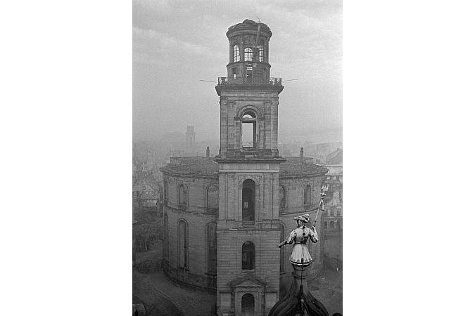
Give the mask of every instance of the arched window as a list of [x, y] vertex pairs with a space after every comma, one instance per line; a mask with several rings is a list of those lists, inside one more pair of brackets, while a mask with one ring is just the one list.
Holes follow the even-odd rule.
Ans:
[[279, 206], [281, 211], [285, 209], [286, 207], [286, 190], [284, 186], [280, 186], [279, 193], [280, 204]]
[[307, 185], [304, 190], [304, 205], [310, 205], [311, 203], [311, 186], [309, 185]]
[[217, 187], [215, 186], [209, 186], [207, 190], [207, 208], [210, 209], [216, 209], [219, 207], [218, 204], [218, 196], [219, 192]]
[[179, 258], [178, 263], [179, 267], [184, 268], [188, 268], [188, 225], [184, 220], [180, 220], [179, 222], [178, 229], [178, 250]]
[[253, 56], [253, 52], [252, 48], [248, 48], [250, 47], [244, 49], [244, 61], [252, 61]]
[[209, 223], [207, 226], [206, 230], [207, 240], [207, 270], [209, 274], [216, 274], [217, 270], [217, 258], [216, 227], [216, 223]]
[[327, 229], [328, 228], [328, 224], [327, 221], [324, 221], [324, 229]]
[[184, 206], [186, 206], [187, 200], [187, 194], [185, 186], [182, 183], [179, 187], [178, 198], [178, 204]]
[[242, 269], [245, 270], [253, 270], [255, 267], [255, 247], [253, 243], [249, 241], [246, 241], [242, 246]]
[[243, 182], [242, 195], [242, 222], [255, 222], [255, 183], [252, 179], [248, 179]]
[[258, 58], [259, 62], [263, 62], [264, 60], [264, 50], [262, 46], [259, 46], [258, 49], [259, 49], [258, 54]]
[[333, 229], [335, 228], [334, 222], [332, 221], [330, 221], [330, 229], [334, 230]]
[[253, 294], [247, 293], [242, 296], [241, 307], [241, 314], [244, 315], [254, 315], [255, 303]]
[[234, 45], [233, 50], [234, 57], [233, 60], [235, 62], [239, 62], [240, 60], [240, 52], [239, 47], [238, 45]]
[[249, 148], [256, 148], [256, 114], [253, 110], [249, 110], [244, 112], [241, 118], [241, 141], [242, 147]]
[[341, 222], [337, 220], [336, 223], [336, 229], [339, 230], [341, 229], [340, 223]]

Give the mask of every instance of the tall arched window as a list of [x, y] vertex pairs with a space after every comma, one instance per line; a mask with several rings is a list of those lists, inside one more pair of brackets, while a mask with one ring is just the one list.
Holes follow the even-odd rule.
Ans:
[[244, 49], [244, 61], [252, 61], [253, 56], [253, 52], [252, 48], [248, 48], [250, 47]]
[[233, 54], [234, 56], [233, 61], [235, 62], [239, 62], [240, 60], [240, 52], [239, 47], [238, 45], [234, 45], [233, 50]]
[[217, 258], [216, 227], [216, 223], [209, 223], [207, 226], [206, 230], [207, 240], [207, 270], [209, 274], [216, 274], [217, 270]]
[[334, 222], [332, 221], [330, 221], [330, 228], [332, 231], [335, 227]]
[[326, 221], [324, 221], [324, 229], [327, 229], [328, 227], [328, 222]]
[[249, 148], [256, 148], [256, 114], [253, 110], [249, 110], [244, 112], [241, 118], [241, 141], [242, 147]]
[[264, 50], [262, 46], [259, 46], [258, 57], [259, 62], [263, 62], [264, 60]]
[[186, 206], [187, 200], [187, 194], [185, 186], [182, 183], [179, 187], [178, 194], [178, 203], [179, 205]]
[[217, 187], [215, 186], [209, 186], [207, 190], [207, 208], [210, 209], [217, 209], [218, 207], [218, 198], [219, 192]]
[[248, 179], [243, 182], [242, 195], [242, 222], [255, 222], [255, 183], [252, 179]]
[[178, 263], [179, 267], [184, 268], [188, 268], [188, 225], [184, 220], [180, 220], [179, 222], [178, 229], [178, 252], [179, 258]]
[[311, 203], [311, 186], [309, 185], [307, 185], [304, 190], [304, 205], [310, 205]]
[[286, 190], [284, 186], [280, 186], [279, 193], [280, 204], [279, 202], [280, 209], [281, 211], [285, 209], [286, 205]]
[[253, 270], [255, 267], [255, 247], [253, 243], [249, 241], [246, 241], [242, 246], [242, 269], [245, 270]]

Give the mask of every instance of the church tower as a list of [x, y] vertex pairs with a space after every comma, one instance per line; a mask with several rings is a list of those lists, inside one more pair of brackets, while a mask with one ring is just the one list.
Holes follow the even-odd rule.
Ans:
[[216, 159], [219, 165], [219, 212], [217, 222], [217, 303], [219, 315], [266, 315], [279, 298], [279, 250], [278, 245], [281, 240], [279, 214], [279, 178], [280, 164], [285, 161], [278, 153], [278, 116], [279, 94], [283, 89], [280, 78], [270, 78], [269, 43], [272, 33], [267, 25], [249, 20], [243, 22], [230, 27], [226, 34], [229, 40], [229, 62], [227, 66], [227, 76], [218, 78], [216, 90], [220, 100], [220, 151]]

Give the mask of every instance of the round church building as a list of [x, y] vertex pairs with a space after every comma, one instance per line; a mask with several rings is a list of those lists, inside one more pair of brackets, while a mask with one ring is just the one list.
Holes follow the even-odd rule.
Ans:
[[[163, 174], [164, 206], [163, 224], [164, 232], [163, 255], [163, 268], [166, 274], [176, 282], [211, 291], [216, 291], [217, 269], [217, 257], [226, 255], [217, 253], [217, 237], [216, 229], [219, 211], [219, 165], [212, 157], [171, 157], [168, 165], [161, 168]], [[295, 216], [308, 213], [313, 224], [320, 196], [320, 190], [327, 169], [320, 165], [313, 164], [311, 158], [293, 157], [280, 164], [279, 179], [279, 217], [276, 229], [280, 230], [280, 241], [284, 240], [296, 226]], [[243, 218], [239, 225], [257, 227], [264, 225], [255, 214], [256, 205], [260, 205], [259, 183], [248, 179], [235, 189], [242, 191], [238, 195], [241, 200], [238, 204], [242, 207]], [[257, 250], [254, 245], [243, 243], [241, 256], [242, 268], [246, 269], [257, 264], [255, 259]], [[314, 262], [311, 267], [314, 274], [322, 267], [323, 251], [319, 242], [308, 244]], [[281, 247], [280, 252], [280, 274], [291, 273], [293, 269], [288, 259], [292, 251], [292, 247]], [[322, 231], [321, 214], [319, 212], [316, 227], [320, 236]], [[236, 262], [234, 257], [229, 262]]]

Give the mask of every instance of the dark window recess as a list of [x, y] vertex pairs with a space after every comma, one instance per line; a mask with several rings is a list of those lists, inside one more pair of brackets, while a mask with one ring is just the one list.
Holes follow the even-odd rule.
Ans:
[[253, 243], [248, 241], [249, 242], [245, 242], [242, 246], [242, 269], [245, 270], [253, 270], [255, 267], [255, 247]]

